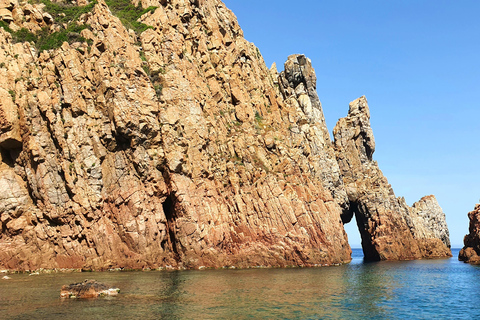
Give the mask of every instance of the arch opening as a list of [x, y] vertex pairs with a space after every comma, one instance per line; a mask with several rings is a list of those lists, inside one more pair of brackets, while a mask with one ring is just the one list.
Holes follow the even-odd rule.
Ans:
[[[342, 220], [349, 239], [349, 243], [352, 248], [354, 254], [358, 254], [358, 250], [354, 250], [361, 248], [363, 253], [363, 259], [366, 261], [379, 261], [380, 257], [374, 244], [372, 236], [369, 232], [368, 218], [365, 214], [364, 215], [358, 202], [351, 201], [349, 210], [342, 215]], [[356, 223], [350, 223], [354, 218]]]

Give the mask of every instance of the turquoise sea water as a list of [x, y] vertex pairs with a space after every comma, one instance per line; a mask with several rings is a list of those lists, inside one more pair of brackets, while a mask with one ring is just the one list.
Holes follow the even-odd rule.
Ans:
[[[450, 259], [367, 263], [363, 262], [361, 250], [355, 249], [352, 264], [342, 266], [315, 268], [179, 271], [122, 272], [77, 273], [71, 274], [11, 275], [11, 280], [0, 280], [0, 319], [233, 319], [471, 319], [480, 318], [480, 267], [457, 262], [458, 250], [453, 250], [454, 257]], [[95, 279], [120, 288], [122, 292], [116, 297], [93, 300], [60, 300], [59, 295], [61, 285], [82, 281], [86, 279]]]

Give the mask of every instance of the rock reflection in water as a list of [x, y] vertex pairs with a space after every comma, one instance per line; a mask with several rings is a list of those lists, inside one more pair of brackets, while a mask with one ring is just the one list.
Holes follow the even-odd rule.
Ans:
[[63, 283], [77, 282], [85, 279], [85, 274], [42, 274], [36, 277], [24, 275], [11, 275], [12, 279], [0, 281], [0, 310], [2, 319], [70, 319], [72, 315], [83, 320], [94, 319], [304, 319], [352, 319], [367, 318], [371, 319], [438, 318], [464, 318], [475, 317], [480, 311], [480, 298], [474, 295], [480, 274], [480, 268], [461, 263], [454, 259], [394, 262], [365, 263], [355, 258], [352, 264], [346, 266], [305, 269], [269, 269], [142, 272], [107, 272], [94, 274], [96, 279], [122, 289], [119, 295], [108, 299], [90, 300], [61, 300], [57, 293]]

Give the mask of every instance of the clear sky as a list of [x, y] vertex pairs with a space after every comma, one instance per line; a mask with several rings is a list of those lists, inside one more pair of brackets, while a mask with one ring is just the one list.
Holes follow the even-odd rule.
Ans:
[[[311, 59], [317, 75], [317, 88], [330, 133], [339, 118], [346, 116], [349, 102], [363, 95], [367, 97], [371, 113], [371, 122], [376, 142], [374, 158], [391, 184], [397, 196], [404, 196], [409, 206], [427, 194], [434, 194], [446, 214], [453, 247], [462, 247], [464, 235], [468, 232], [468, 213], [480, 199], [480, 101], [478, 95], [480, 91], [480, 0], [444, 1], [401, 0], [396, 1], [350, 0], [334, 1], [312, 0], [224, 0], [225, 4], [235, 13], [247, 39], [259, 48], [269, 68], [275, 61], [280, 72], [288, 55], [301, 52]], [[360, 238], [353, 222], [347, 226], [351, 247], [360, 247]]]

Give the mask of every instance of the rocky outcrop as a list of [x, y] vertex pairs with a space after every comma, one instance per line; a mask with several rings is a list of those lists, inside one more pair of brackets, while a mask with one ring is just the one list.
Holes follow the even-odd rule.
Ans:
[[322, 183], [324, 188], [330, 191], [337, 203], [344, 209], [348, 207], [348, 199], [342, 181], [340, 170], [336, 160], [335, 153], [326, 124], [323, 113], [321, 103], [317, 94], [316, 87], [316, 76], [310, 60], [303, 55], [291, 55], [285, 63], [285, 69], [280, 75], [278, 79], [280, 90], [287, 104], [298, 110], [294, 118], [290, 120], [289, 130], [296, 136], [305, 138], [308, 143], [304, 148], [303, 153], [308, 155], [307, 160], [315, 165], [311, 166], [316, 176]]
[[23, 3], [16, 0], [0, 0], [0, 20], [8, 24], [9, 28], [15, 31], [17, 31], [23, 28], [30, 31], [39, 31], [45, 27], [53, 27], [54, 18], [48, 13], [43, 10], [46, 5], [39, 3]]
[[60, 294], [61, 298], [89, 299], [105, 296], [114, 296], [119, 294], [120, 289], [111, 287], [105, 284], [98, 282], [94, 280], [85, 280], [84, 282], [67, 285], [62, 286]]
[[[359, 218], [377, 240], [380, 235], [389, 241], [378, 240], [378, 255], [392, 259], [421, 257], [417, 236], [428, 242], [433, 231], [428, 228], [416, 228], [416, 221], [436, 221], [428, 203], [415, 218], [407, 219], [408, 211], [386, 186], [386, 180], [371, 160], [374, 144], [364, 116], [359, 112], [354, 129], [345, 127], [345, 156], [333, 148], [316, 91], [316, 77], [310, 61], [302, 54], [289, 57], [282, 72], [267, 69], [258, 48], [244, 39], [235, 17], [220, 0], [143, 0], [140, 5], [157, 7], [142, 15], [141, 21], [151, 27], [142, 32], [126, 28], [103, 1], [99, 0], [90, 12], [84, 11], [73, 24], [84, 25], [84, 29], [59, 48], [42, 51], [32, 43], [14, 41], [12, 34], [0, 29], [0, 174], [0, 268], [10, 269], [67, 268], [101, 269], [116, 268], [173, 268], [330, 265], [349, 262], [351, 251], [342, 223], [362, 206], [376, 208], [382, 198], [387, 202], [380, 219]], [[62, 15], [46, 15], [42, 5], [21, 5], [10, 1], [3, 7], [12, 12], [9, 29], [64, 30], [68, 24], [54, 21]], [[402, 253], [388, 244], [402, 234]], [[352, 129], [366, 139], [346, 141]], [[15, 9], [36, 18], [14, 18]], [[363, 185], [357, 181], [370, 171], [374, 172]], [[382, 197], [370, 197], [378, 190]], [[354, 147], [362, 152], [351, 153]]]
[[464, 246], [459, 253], [458, 260], [473, 264], [480, 264], [480, 204], [476, 204], [474, 210], [468, 213], [469, 221], [469, 233], [464, 238]]
[[113, 267], [152, 268], [171, 266], [177, 268], [248, 266], [326, 265], [350, 262], [350, 249], [340, 218], [346, 199], [318, 99], [314, 93], [315, 77], [309, 61], [303, 56], [292, 57], [281, 75], [267, 69], [258, 50], [245, 40], [233, 14], [219, 0], [195, 1], [174, 0], [142, 3], [159, 7], [141, 18], [152, 27], [140, 34], [127, 30], [102, 0], [80, 19], [90, 26], [81, 33], [87, 42], [64, 43], [60, 48], [38, 53], [31, 43], [13, 43], [9, 33], [0, 29], [0, 87], [5, 88], [2, 110], [5, 119], [0, 139], [14, 141], [2, 145], [2, 169], [0, 173], [1, 215], [0, 266], [9, 269], [66, 268], [104, 269]]
[[334, 141], [337, 158], [350, 204], [350, 209], [342, 215], [343, 222], [348, 223], [355, 216], [362, 240], [362, 245], [366, 260], [399, 260], [451, 256], [449, 237], [444, 214], [433, 196], [424, 197], [412, 207], [408, 206], [403, 198], [396, 198], [392, 188], [372, 157], [375, 150], [375, 143], [372, 130], [370, 126], [370, 114], [366, 98], [362, 97], [350, 103], [348, 116], [339, 120], [334, 130]]
[[[424, 197], [410, 207], [408, 211], [409, 214], [406, 220], [412, 233], [418, 244], [423, 257], [438, 257], [451, 255], [451, 247], [448, 228], [446, 222], [446, 218], [434, 195], [430, 195]], [[450, 250], [445, 251], [444, 245]]]

